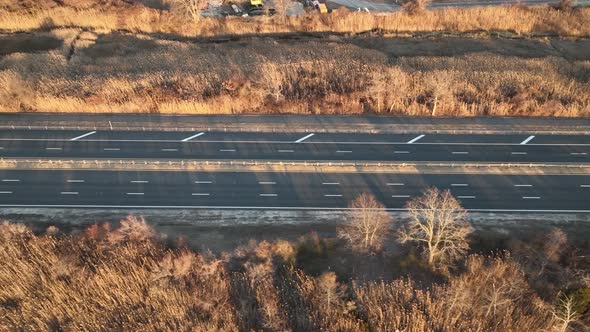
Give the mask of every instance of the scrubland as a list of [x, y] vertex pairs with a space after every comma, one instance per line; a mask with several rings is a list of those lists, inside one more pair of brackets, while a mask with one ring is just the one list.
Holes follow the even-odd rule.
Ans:
[[[570, 242], [567, 234], [558, 229], [542, 233], [529, 232], [526, 239], [511, 238], [499, 241], [473, 233], [471, 252], [446, 271], [434, 270], [425, 264], [413, 247], [390, 244], [377, 254], [364, 254], [353, 251], [336, 238], [319, 236], [313, 233], [294, 241], [252, 241], [221, 254], [191, 250], [183, 238], [172, 239], [157, 233], [141, 218], [129, 217], [117, 226], [97, 224], [82, 232], [67, 234], [52, 226], [41, 234], [35, 234], [25, 226], [3, 222], [0, 228], [0, 331], [168, 331], [543, 331], [585, 331], [590, 304], [587, 252], [589, 242]], [[493, 247], [497, 251], [485, 251], [485, 247]]]
[[503, 7], [441, 10], [412, 15], [402, 12], [386, 16], [340, 11], [324, 16], [312, 14], [297, 17], [211, 18], [193, 22], [180, 15], [165, 1], [124, 2], [66, 1], [59, 5], [52, 1], [29, 2], [23, 1], [0, 7], [0, 73], [0, 112], [179, 113], [206, 114], [263, 113], [448, 115], [453, 116], [493, 115], [556, 116], [578, 117], [590, 115], [590, 9], [570, 9]]

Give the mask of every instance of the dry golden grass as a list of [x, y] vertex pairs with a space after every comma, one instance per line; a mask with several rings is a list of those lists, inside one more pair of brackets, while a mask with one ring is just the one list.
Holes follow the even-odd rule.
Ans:
[[320, 240], [292, 243], [284, 241], [251, 243], [219, 256], [196, 253], [186, 248], [170, 249], [164, 247], [157, 234], [141, 218], [127, 217], [116, 230], [108, 224], [91, 226], [79, 235], [63, 235], [56, 227], [50, 227], [45, 235], [35, 235], [25, 226], [4, 222], [0, 224], [0, 330], [5, 331], [266, 331], [473, 331], [549, 331], [560, 324], [551, 313], [551, 304], [555, 295], [544, 301], [530, 288], [527, 278], [541, 278], [537, 272], [527, 275], [518, 262], [507, 254], [493, 258], [472, 255], [466, 260], [462, 272], [450, 274], [445, 282], [420, 284], [406, 278], [380, 282], [363, 282], [347, 279], [322, 266], [321, 273], [313, 276], [297, 268], [304, 249], [307, 256], [317, 251], [318, 259], [325, 256], [321, 251], [335, 249], [315, 248]]
[[[22, 34], [8, 34], [0, 38], [0, 71], [0, 112], [170, 113], [203, 114], [268, 113], [360, 114], [365, 113], [449, 116], [500, 115], [562, 116], [577, 117], [590, 115], [590, 44], [586, 39], [570, 40], [532, 35], [590, 36], [590, 9], [556, 10], [548, 8], [496, 7], [427, 11], [417, 15], [398, 13], [386, 16], [339, 11], [327, 16], [319, 16], [204, 19], [197, 24], [188, 22], [175, 12], [112, 0], [110, 6], [94, 6], [92, 1], [57, 6], [51, 0], [27, 9], [0, 10], [0, 30], [35, 32], [27, 37], [28, 45], [22, 45]], [[320, 39], [302, 36], [298, 32], [356, 33], [376, 30], [404, 37], [340, 36]], [[247, 39], [226, 43], [195, 43], [194, 37], [248, 35]], [[291, 34], [299, 39], [289, 40], [254, 37], [274, 33]], [[529, 36], [520, 40], [490, 37], [491, 32], [515, 36], [519, 34]], [[437, 31], [448, 33], [455, 37], [433, 37]]]
[[172, 11], [163, 11], [139, 5], [118, 7], [88, 8], [59, 7], [22, 11], [0, 11], [0, 30], [13, 31], [24, 31], [57, 27], [73, 27], [110, 30], [124, 30], [147, 33], [157, 32], [164, 33], [172, 33], [183, 36], [208, 36], [232, 34], [257, 34], [287, 32], [363, 32], [377, 29], [398, 32], [447, 31], [461, 32], [478, 30], [491, 31], [513, 31], [524, 34], [554, 34], [584, 36], [590, 35], [590, 8], [560, 11], [543, 7], [532, 8], [516, 7], [487, 7], [463, 9], [450, 9], [424, 12], [417, 15], [409, 15], [402, 13], [381, 16], [365, 13], [358, 13], [341, 10], [326, 17], [312, 14], [295, 17], [261, 17], [254, 19], [228, 18], [224, 19], [203, 19], [197, 24], [185, 21]]
[[402, 38], [366, 37], [274, 42], [264, 39], [252, 39], [242, 42], [215, 44], [199, 44], [161, 39], [152, 36], [123, 33], [100, 34], [71, 29], [59, 29], [44, 36], [63, 40], [63, 45], [50, 51], [33, 53], [13, 53], [0, 58], [0, 112], [30, 111], [51, 112], [228, 114], [241, 113], [291, 113], [352, 114], [371, 113], [386, 114], [472, 116], [476, 115], [589, 116], [590, 111], [590, 44], [587, 40], [571, 41], [563, 40], [450, 37], [440, 38]]

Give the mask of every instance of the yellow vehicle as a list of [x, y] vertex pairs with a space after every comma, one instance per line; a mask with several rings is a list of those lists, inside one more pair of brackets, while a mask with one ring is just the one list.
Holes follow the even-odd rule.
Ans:
[[250, 4], [255, 7], [262, 7], [263, 5], [263, 1], [261, 0], [250, 0]]
[[328, 13], [328, 10], [325, 4], [324, 3], [320, 3], [318, 6], [318, 9], [320, 13]]

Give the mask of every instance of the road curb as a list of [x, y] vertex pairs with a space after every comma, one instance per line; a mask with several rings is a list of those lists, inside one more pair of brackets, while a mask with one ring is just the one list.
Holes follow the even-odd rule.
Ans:
[[24, 159], [0, 159], [0, 169], [13, 170], [92, 170], [115, 171], [185, 171], [208, 172], [272, 172], [276, 173], [287, 172], [332, 173], [396, 173], [419, 174], [475, 174], [570, 175], [590, 175], [590, 164], [564, 164], [466, 163], [402, 163], [380, 162], [363, 163], [347, 162], [298, 162], [272, 161], [198, 160], [135, 160], [109, 159], [93, 160], [77, 159], [73, 160], [55, 159], [40, 159], [36, 160]]

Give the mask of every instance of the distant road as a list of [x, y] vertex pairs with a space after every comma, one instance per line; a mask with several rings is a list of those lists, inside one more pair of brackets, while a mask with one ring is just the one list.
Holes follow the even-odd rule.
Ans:
[[590, 135], [538, 135], [520, 134], [516, 135], [446, 134], [424, 134], [419, 132], [403, 134], [308, 133], [207, 132], [203, 131], [188, 132], [80, 130], [0, 130], [0, 157], [23, 158], [37, 158], [132, 159], [269, 160], [330, 161], [418, 161], [528, 163], [587, 163], [590, 159]]
[[419, 195], [426, 188], [433, 186], [451, 191], [465, 207], [473, 211], [506, 212], [550, 212], [589, 213], [590, 179], [586, 176], [463, 175], [459, 174], [418, 175], [412, 174], [349, 174], [331, 173], [321, 174], [299, 173], [238, 173], [226, 172], [214, 173], [192, 172], [34, 171], [1, 170], [0, 175], [0, 207], [77, 208], [98, 208], [102, 209], [141, 208], [203, 209], [210, 208], [241, 209], [341, 209], [362, 192], [371, 192], [391, 210], [402, 210], [407, 200]]

